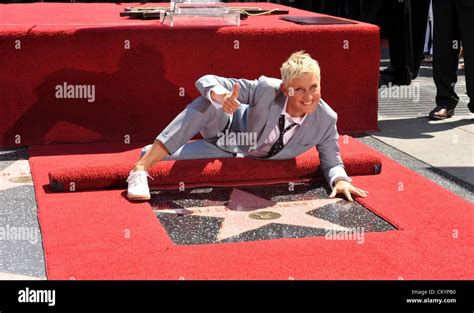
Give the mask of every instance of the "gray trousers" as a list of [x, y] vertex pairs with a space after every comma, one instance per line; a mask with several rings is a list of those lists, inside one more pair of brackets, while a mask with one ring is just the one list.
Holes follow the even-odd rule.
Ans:
[[[183, 160], [196, 159], [219, 158], [229, 158], [234, 157], [234, 154], [219, 148], [216, 144], [218, 138], [217, 136], [219, 132], [223, 132], [228, 127], [229, 117], [222, 109], [216, 109], [207, 98], [200, 96], [187, 106], [155, 139], [163, 143], [170, 153], [164, 160]], [[204, 139], [187, 142], [199, 133], [202, 135]], [[152, 145], [147, 145], [141, 151], [140, 158], [150, 149]]]

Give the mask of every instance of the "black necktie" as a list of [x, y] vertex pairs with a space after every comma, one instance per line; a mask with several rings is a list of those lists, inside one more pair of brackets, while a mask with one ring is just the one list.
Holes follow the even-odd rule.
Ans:
[[284, 146], [283, 141], [284, 134], [292, 128], [298, 124], [294, 123], [285, 128], [285, 116], [281, 115], [279, 119], [279, 127], [280, 133], [279, 137], [275, 143], [273, 145], [270, 150], [268, 154], [268, 157], [272, 157], [278, 153], [282, 150]]

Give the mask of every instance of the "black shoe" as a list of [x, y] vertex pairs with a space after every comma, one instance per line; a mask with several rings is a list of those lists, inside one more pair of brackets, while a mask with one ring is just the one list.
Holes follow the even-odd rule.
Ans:
[[411, 84], [411, 80], [415, 78], [418, 74], [418, 72], [414, 75], [408, 72], [403, 72], [391, 67], [389, 67], [379, 72], [385, 85], [387, 85], [391, 83], [391, 85], [409, 85]]
[[403, 85], [407, 85], [407, 86], [411, 84], [411, 79], [406, 77], [400, 78], [402, 77], [383, 75], [385, 76], [383, 76], [388, 86], [388, 84], [401, 86]]
[[404, 85], [407, 86], [411, 85], [411, 79], [398, 79], [396, 78], [391, 81], [392, 83], [392, 85], [396, 85], [400, 86]]
[[470, 101], [468, 105], [468, 107], [471, 113], [474, 113], [474, 101]]
[[406, 85], [410, 85], [411, 83], [411, 79], [400, 79], [390, 75], [380, 75], [379, 78], [379, 88], [384, 85], [387, 86], [392, 86], [399, 85], [397, 86]]
[[383, 75], [388, 75], [393, 76], [396, 70], [395, 69], [391, 67], [387, 67], [386, 69], [382, 70], [380, 70], [380, 74]]
[[[443, 120], [447, 118], [451, 118], [454, 114], [454, 108], [452, 109], [450, 109], [446, 106], [437, 106], [436, 108], [432, 110], [429, 114], [429, 119], [432, 120]], [[435, 116], [435, 113], [443, 113], [441, 114], [436, 114]]]
[[424, 58], [422, 62], [425, 63], [433, 63], [433, 56], [429, 54], [425, 54], [424, 57]]

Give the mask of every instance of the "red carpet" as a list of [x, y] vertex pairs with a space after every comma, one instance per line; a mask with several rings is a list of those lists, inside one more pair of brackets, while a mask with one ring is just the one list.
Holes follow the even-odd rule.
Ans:
[[[323, 97], [339, 115], [338, 126], [341, 132], [377, 130], [379, 51], [379, 27], [362, 23], [339, 25], [316, 25], [304, 26], [280, 20], [278, 16], [254, 16], [242, 21], [242, 27], [181, 27], [171, 28], [154, 20], [130, 20], [119, 16], [119, 12], [132, 4], [84, 3], [33, 3], [29, 4], [0, 4], [0, 86], [3, 110], [0, 119], [0, 147], [65, 142], [123, 142], [127, 135], [131, 141], [150, 140], [188, 104], [198, 95], [194, 82], [205, 73], [231, 77], [254, 79], [260, 76], [279, 77], [280, 64], [293, 52], [304, 49], [320, 62], [322, 72]], [[85, 98], [56, 98], [56, 88], [65, 84], [95, 86], [95, 98], [92, 103]], [[309, 16], [317, 14], [288, 7], [292, 16]], [[245, 3], [245, 6], [277, 7], [269, 3]]]
[[[149, 171], [150, 176], [149, 185], [158, 188], [174, 189], [179, 187], [180, 182], [186, 182], [186, 187], [213, 186], [224, 186], [268, 184], [282, 182], [316, 181], [324, 179], [320, 166], [319, 158], [316, 149], [312, 149], [294, 159], [277, 161], [236, 158], [208, 160], [197, 160], [165, 161], [159, 163]], [[69, 157], [69, 163], [76, 166], [56, 170], [49, 173], [50, 188], [55, 191], [69, 191], [72, 185], [74, 191], [103, 189], [108, 188], [127, 188], [126, 180], [133, 164], [137, 160], [139, 153], [139, 148], [128, 154], [130, 158], [126, 164], [117, 164], [113, 163], [78, 166], [79, 164], [91, 161], [81, 156]], [[379, 158], [366, 154], [347, 153], [343, 158], [346, 171], [350, 176], [357, 175], [370, 175], [379, 173], [382, 166]], [[121, 146], [120, 144], [107, 145], [108, 151]], [[48, 150], [53, 153], [53, 148]]]
[[[51, 193], [48, 187], [48, 172], [69, 166], [79, 155], [91, 165], [101, 162], [121, 163], [129, 157], [126, 150], [103, 153], [105, 147], [101, 144], [49, 146], [31, 146], [30, 161], [34, 181], [46, 259], [47, 275], [49, 279], [190, 279], [287, 279], [291, 276], [295, 279], [474, 279], [472, 235], [473, 205], [351, 138], [348, 144], [341, 143], [342, 153], [370, 153], [382, 159], [384, 169], [380, 175], [356, 176], [353, 181], [357, 186], [370, 191], [370, 196], [360, 202], [396, 226], [400, 230], [387, 232], [365, 234], [365, 243], [360, 245], [352, 241], [329, 241], [321, 237], [193, 246], [174, 245], [153, 213], [148, 203], [130, 203], [125, 199], [123, 190], [90, 191], [73, 193]], [[64, 155], [54, 155], [60, 149]]]

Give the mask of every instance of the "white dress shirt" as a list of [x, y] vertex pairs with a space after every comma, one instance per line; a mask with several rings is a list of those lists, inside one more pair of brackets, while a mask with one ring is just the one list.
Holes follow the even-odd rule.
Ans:
[[[285, 115], [285, 123], [284, 128], [296, 123], [297, 125], [284, 133], [283, 138], [283, 143], [285, 146], [298, 130], [306, 117], [306, 113], [303, 117], [293, 117], [287, 113], [287, 107], [288, 99], [287, 97], [281, 115]], [[278, 124], [276, 124], [270, 133], [261, 146], [254, 150], [249, 151], [248, 154], [252, 156], [259, 157], [263, 157], [267, 156], [273, 145], [278, 139], [280, 135], [280, 130]]]

